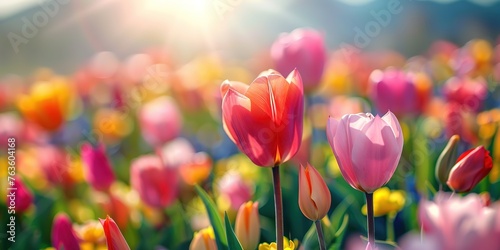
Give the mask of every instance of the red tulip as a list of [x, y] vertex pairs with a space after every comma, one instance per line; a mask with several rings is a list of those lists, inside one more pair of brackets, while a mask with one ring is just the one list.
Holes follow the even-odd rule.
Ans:
[[15, 177], [13, 186], [8, 186], [11, 188], [15, 188], [15, 190], [6, 190], [8, 191], [7, 195], [6, 204], [10, 211], [11, 208], [15, 209], [16, 213], [21, 213], [25, 211], [29, 208], [33, 201], [33, 195], [31, 191], [24, 184], [18, 177]]
[[72, 227], [71, 219], [65, 214], [62, 213], [55, 216], [53, 223], [51, 234], [52, 246], [58, 250], [65, 249], [79, 250], [80, 248], [78, 239]]
[[257, 165], [263, 167], [271, 167], [287, 161], [293, 157], [299, 149], [302, 137], [303, 115], [303, 89], [301, 77], [296, 69], [286, 78], [275, 71], [271, 70], [263, 73], [248, 86], [242, 83], [225, 81], [220, 88], [223, 96], [222, 107], [223, 125], [224, 129], [233, 142]]
[[299, 180], [299, 198], [298, 200], [300, 209], [305, 216], [309, 219], [313, 221], [321, 220], [328, 212], [330, 208], [331, 202], [331, 195], [329, 190], [325, 182], [319, 173], [315, 168], [308, 164], [306, 166], [300, 165]]
[[326, 57], [326, 50], [324, 42], [323, 34], [315, 30], [309, 29], [297, 29], [288, 34], [282, 34], [274, 43], [271, 48], [271, 56], [274, 60], [278, 71], [286, 74], [297, 68], [301, 73], [305, 88], [308, 89], [319, 85], [323, 74]]
[[108, 216], [107, 217], [107, 218], [103, 220], [104, 219], [99, 219], [103, 227], [106, 238], [108, 250], [130, 250], [130, 249], [119, 228], [113, 219]]
[[487, 96], [488, 92], [488, 87], [486, 82], [483, 78], [479, 77], [475, 79], [464, 77], [463, 78], [453, 77], [448, 80], [443, 87], [443, 92], [448, 102], [453, 103], [459, 104], [463, 108], [469, 111], [477, 112], [481, 109], [484, 102]]
[[87, 181], [91, 184], [94, 189], [103, 191], [107, 190], [115, 180], [115, 176], [109, 160], [106, 154], [105, 150], [104, 145], [101, 144], [95, 147], [89, 143], [84, 143], [81, 148], [81, 155], [82, 159], [85, 164], [86, 168], [85, 177]]
[[175, 169], [164, 166], [159, 157], [151, 155], [145, 155], [147, 156], [142, 156], [134, 160], [131, 164], [131, 185], [139, 194], [143, 202], [148, 205], [157, 208], [164, 208], [173, 203], [177, 196], [177, 177]]
[[457, 192], [468, 192], [474, 188], [492, 169], [493, 165], [492, 159], [489, 153], [482, 145], [473, 149], [471, 149], [463, 153], [458, 159], [456, 163], [450, 171], [447, 183], [450, 188]]
[[396, 169], [400, 158], [403, 146], [403, 134], [397, 118], [389, 111], [383, 117], [375, 116], [371, 114], [355, 114], [345, 115], [338, 121], [330, 117], [327, 124], [327, 136], [332, 149], [339, 165], [340, 170], [345, 180], [354, 188], [364, 192], [371, 193], [385, 184], [389, 181]]

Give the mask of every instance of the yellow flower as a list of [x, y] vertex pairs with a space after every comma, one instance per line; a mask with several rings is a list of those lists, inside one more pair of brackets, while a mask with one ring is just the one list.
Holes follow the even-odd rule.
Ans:
[[[376, 190], [373, 194], [373, 200], [374, 216], [382, 216], [391, 213], [395, 214], [403, 208], [405, 203], [405, 195], [404, 191], [400, 190], [391, 191], [388, 187], [383, 187]], [[365, 216], [367, 213], [367, 209], [366, 204], [362, 208], [362, 212]]]
[[[294, 241], [290, 240], [289, 241], [287, 237], [284, 237], [284, 250], [294, 250], [297, 242], [298, 245], [298, 241], [296, 240]], [[258, 250], [277, 250], [277, 244], [274, 242], [270, 243], [263, 243], [259, 245]]]
[[130, 134], [133, 128], [132, 119], [131, 117], [122, 111], [108, 108], [104, 108], [99, 110], [95, 113], [94, 120], [94, 126], [96, 135], [106, 143], [113, 144]]

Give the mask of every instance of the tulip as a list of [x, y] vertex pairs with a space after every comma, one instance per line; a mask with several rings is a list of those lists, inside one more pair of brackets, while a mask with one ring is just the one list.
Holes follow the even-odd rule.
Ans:
[[217, 247], [213, 230], [211, 227], [198, 231], [200, 232], [195, 233], [192, 241], [189, 247], [189, 250], [217, 250]]
[[51, 234], [52, 246], [58, 250], [65, 249], [70, 249], [79, 250], [80, 248], [78, 239], [72, 227], [71, 219], [65, 214], [61, 213], [56, 215], [54, 219]]
[[331, 147], [339, 165], [340, 170], [345, 180], [354, 188], [364, 192], [371, 193], [387, 183], [395, 171], [401, 155], [403, 144], [403, 134], [399, 123], [394, 114], [389, 111], [383, 117], [375, 116], [371, 114], [355, 114], [345, 115], [338, 121], [330, 117], [327, 126], [327, 136]]
[[78, 237], [81, 241], [80, 245], [82, 249], [94, 249], [98, 250], [103, 249], [107, 249], [105, 241], [105, 237], [104, 230], [102, 226], [99, 221], [91, 220], [92, 221], [87, 221], [82, 225], [76, 225], [73, 227]]
[[440, 183], [445, 183], [448, 179], [449, 173], [455, 162], [456, 154], [457, 149], [460, 138], [458, 135], [453, 135], [446, 146], [443, 150], [438, 159], [436, 164], [436, 168], [435, 172], [436, 178]]
[[263, 167], [270, 167], [278, 165], [287, 161], [293, 157], [299, 149], [302, 137], [303, 107], [303, 90], [302, 81], [298, 71], [294, 70], [286, 79], [275, 71], [266, 72], [257, 78], [248, 86], [242, 83], [225, 81], [220, 88], [223, 96], [222, 107], [223, 125], [224, 129], [233, 142], [257, 165]]
[[[9, 179], [9, 188], [15, 188], [15, 190], [7, 190], [10, 192], [7, 194], [6, 205], [8, 206], [12, 204], [15, 204], [14, 208], [17, 214], [18, 213], [22, 213], [28, 209], [31, 205], [33, 202], [33, 195], [32, 193], [18, 177], [15, 177], [15, 178], [12, 184], [10, 181], [10, 176]], [[14, 195], [10, 194], [14, 193]]]
[[165, 208], [174, 202], [177, 196], [177, 178], [175, 169], [169, 168], [163, 165], [159, 157], [150, 155], [142, 156], [134, 160], [131, 164], [131, 185], [139, 194], [143, 202], [151, 207], [160, 208]]
[[243, 249], [255, 249], [259, 243], [260, 235], [260, 223], [258, 209], [258, 202], [253, 202], [249, 201], [241, 205], [238, 211], [235, 224], [235, 231], [236, 235], [240, 242]]
[[109, 160], [105, 152], [104, 144], [97, 145], [95, 147], [89, 143], [84, 143], [81, 148], [81, 155], [82, 159], [85, 164], [86, 168], [86, 173], [85, 178], [96, 190], [107, 191], [115, 179], [115, 176]]
[[107, 108], [101, 108], [95, 112], [93, 125], [95, 130], [101, 136], [101, 140], [106, 144], [116, 144], [122, 141], [121, 140], [132, 132], [133, 125], [131, 117], [123, 112], [117, 109]]
[[107, 243], [108, 249], [109, 250], [130, 250], [130, 249], [119, 228], [112, 218], [108, 216], [107, 217], [107, 218], [103, 220], [104, 219], [99, 219], [103, 227]]
[[305, 88], [310, 89], [315, 87], [319, 84], [322, 77], [326, 60], [326, 50], [324, 42], [323, 34], [315, 30], [309, 29], [297, 29], [288, 34], [282, 34], [274, 43], [271, 48], [271, 56], [275, 62], [278, 71], [284, 73], [288, 73], [297, 68], [301, 73]]
[[448, 178], [447, 185], [452, 189], [457, 192], [468, 192], [474, 188], [491, 170], [493, 166], [493, 162], [491, 157], [488, 151], [482, 146], [477, 147], [469, 150], [460, 155], [456, 163], [451, 170]]
[[498, 207], [494, 208], [484, 206], [483, 201], [479, 195], [475, 194], [469, 194], [463, 197], [455, 195], [450, 195], [440, 192], [435, 197], [435, 201], [422, 200], [419, 204], [419, 220], [424, 233], [423, 239], [431, 238], [437, 240], [438, 246], [430, 250], [460, 250], [473, 249], [492, 250], [500, 249], [500, 243], [499, 239], [500, 235], [500, 211]]
[[331, 195], [329, 190], [325, 182], [318, 171], [313, 167], [309, 164], [305, 165], [307, 166], [300, 165], [299, 180], [299, 196], [298, 200], [300, 209], [305, 216], [309, 219], [313, 221], [321, 220], [328, 212], [330, 208], [331, 202]]
[[252, 191], [249, 185], [242, 180], [241, 174], [235, 171], [229, 171], [220, 179], [217, 185], [219, 190], [220, 196], [223, 200], [229, 201], [229, 208], [235, 211], [239, 209], [242, 204], [251, 199]]
[[70, 187], [74, 183], [74, 179], [71, 176], [70, 162], [67, 154], [64, 150], [51, 146], [47, 146], [38, 149], [37, 156], [40, 166], [44, 173], [46, 178], [50, 183], [55, 184], [61, 184], [65, 187]]
[[51, 132], [58, 130], [65, 120], [67, 116], [71, 98], [71, 90], [68, 83], [65, 80], [53, 78], [50, 82], [38, 82], [33, 85], [31, 89], [31, 94], [23, 96], [19, 99], [18, 106], [21, 112], [27, 120], [32, 122], [44, 129]]
[[[21, 140], [25, 137], [21, 137], [23, 136], [23, 125], [24, 125], [17, 115], [15, 113], [11, 112], [7, 112], [5, 113], [0, 113], [0, 141], [5, 142], [7, 142], [8, 138], [14, 138], [17, 140]], [[7, 143], [2, 144], [4, 145], [0, 145], [0, 149], [7, 151]]]
[[479, 77], [475, 79], [464, 77], [460, 78], [456, 77], [452, 77], [446, 82], [443, 87], [443, 93], [446, 99], [450, 103], [454, 103], [460, 105], [460, 107], [472, 112], [477, 112], [481, 109], [484, 102], [487, 96], [488, 92], [488, 87], [486, 82], [483, 78]]
[[388, 69], [384, 71], [378, 70], [373, 71], [370, 77], [370, 81], [373, 86], [372, 91], [372, 97], [376, 106], [380, 112], [384, 113], [390, 110], [397, 115], [412, 114], [417, 114], [423, 111], [427, 103], [431, 93], [431, 83], [428, 77], [420, 73], [408, 73], [398, 70], [392, 69]]
[[205, 181], [209, 176], [211, 172], [212, 168], [212, 162], [211, 158], [205, 152], [200, 152], [193, 155], [188, 163], [181, 165], [179, 169], [180, 175], [186, 184], [193, 185]]
[[182, 128], [182, 118], [177, 106], [171, 98], [164, 97], [160, 97], [143, 105], [139, 112], [139, 119], [142, 135], [148, 144], [154, 147], [163, 145], [165, 143], [179, 136]]

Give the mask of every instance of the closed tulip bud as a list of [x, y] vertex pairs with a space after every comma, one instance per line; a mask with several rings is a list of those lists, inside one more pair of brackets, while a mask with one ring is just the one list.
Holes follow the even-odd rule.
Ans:
[[173, 203], [177, 196], [177, 184], [178, 180], [176, 170], [165, 166], [164, 166], [159, 157], [150, 155], [142, 156], [134, 160], [131, 164], [131, 185], [139, 194], [143, 202], [151, 207], [160, 208], [164, 208]]
[[302, 137], [303, 115], [303, 87], [301, 78], [297, 70], [293, 70], [286, 79], [275, 71], [267, 71], [254, 80], [249, 86], [242, 83], [225, 81], [220, 88], [223, 96], [222, 105], [222, 115], [223, 127], [230, 139], [257, 165], [263, 167], [272, 167], [290, 160], [297, 152], [300, 147]]
[[274, 43], [271, 48], [271, 56], [275, 62], [277, 70], [282, 73], [287, 74], [297, 68], [302, 74], [305, 89], [310, 89], [319, 85], [323, 74], [326, 57], [326, 51], [323, 34], [315, 30], [307, 29], [297, 29], [288, 34], [282, 34]]
[[82, 160], [86, 167], [85, 175], [85, 179], [91, 184], [91, 186], [97, 190], [104, 191], [108, 189], [115, 180], [115, 176], [109, 160], [106, 154], [105, 150], [104, 145], [101, 144], [94, 147], [94, 146], [89, 143], [84, 143], [81, 148], [81, 154]]
[[449, 173], [451, 169], [456, 161], [457, 148], [460, 138], [458, 135], [453, 135], [448, 142], [448, 143], [441, 153], [437, 161], [436, 166], [435, 173], [436, 177], [439, 182], [444, 184], [447, 182]]
[[180, 134], [182, 127], [182, 118], [177, 106], [171, 98], [164, 97], [160, 97], [145, 104], [139, 111], [139, 120], [142, 134], [147, 143], [154, 147], [160, 146], [169, 141], [173, 140]]
[[238, 211], [235, 224], [235, 232], [237, 237], [242, 245], [243, 249], [255, 249], [259, 243], [260, 235], [260, 223], [258, 209], [258, 202], [249, 201], [241, 205]]
[[355, 189], [368, 193], [372, 193], [377, 189], [384, 185], [389, 181], [397, 167], [401, 154], [403, 146], [403, 134], [399, 123], [396, 117], [389, 111], [383, 117], [375, 116], [371, 114], [355, 114], [345, 115], [338, 121], [330, 117], [327, 124], [327, 136], [331, 147], [339, 165], [340, 170], [345, 180]]
[[331, 202], [331, 195], [329, 190], [325, 182], [319, 173], [315, 168], [308, 164], [306, 166], [300, 165], [299, 180], [299, 195], [298, 200], [300, 209], [305, 216], [312, 221], [316, 221], [322, 219], [328, 212], [330, 208]]
[[55, 249], [59, 250], [66, 249], [70, 249], [79, 250], [80, 248], [78, 239], [72, 227], [71, 219], [65, 214], [59, 214], [55, 216], [53, 223], [51, 234], [52, 245]]
[[103, 220], [104, 219], [99, 219], [103, 227], [107, 243], [108, 250], [130, 250], [130, 247], [128, 245], [119, 228], [112, 218], [111, 219], [108, 215], [107, 218]]
[[211, 227], [200, 230], [199, 232], [195, 233], [192, 241], [189, 247], [189, 250], [217, 250], [217, 247], [213, 230]]
[[473, 149], [467, 151], [462, 154], [458, 159], [456, 163], [450, 172], [447, 183], [450, 188], [457, 192], [468, 192], [474, 188], [491, 170], [493, 166], [493, 162], [491, 157], [489, 153], [482, 145]]

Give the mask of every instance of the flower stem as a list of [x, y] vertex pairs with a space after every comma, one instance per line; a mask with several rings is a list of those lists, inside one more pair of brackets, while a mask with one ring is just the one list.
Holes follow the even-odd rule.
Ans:
[[395, 239], [394, 232], [394, 221], [396, 214], [392, 213], [389, 213], [387, 216], [386, 220], [387, 224], [387, 241], [390, 242], [394, 242], [394, 237]]
[[373, 249], [375, 246], [375, 229], [374, 220], [373, 201], [373, 193], [365, 193], [366, 200], [367, 206], [367, 220], [368, 238], [369, 242]]
[[319, 244], [320, 246], [320, 250], [326, 250], [326, 246], [325, 244], [324, 237], [322, 229], [321, 222], [320, 220], [316, 220], [315, 223], [317, 233], [318, 237]]
[[276, 232], [276, 236], [277, 250], [283, 250], [284, 245], [283, 242], [284, 233], [283, 226], [283, 214], [282, 197], [280, 179], [279, 165], [275, 165], [272, 169], [273, 177], [274, 198], [275, 206], [275, 210]]

